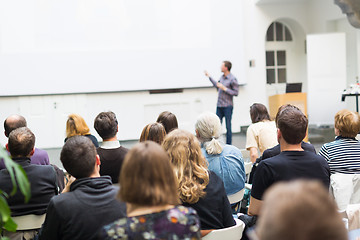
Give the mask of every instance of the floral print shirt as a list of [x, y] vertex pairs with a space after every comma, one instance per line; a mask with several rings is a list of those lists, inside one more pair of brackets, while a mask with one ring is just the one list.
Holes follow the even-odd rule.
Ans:
[[200, 230], [200, 223], [199, 218], [195, 210], [181, 206], [176, 206], [174, 208], [155, 213], [119, 219], [111, 224], [105, 226], [100, 233], [100, 239], [127, 239], [132, 240], [159, 239], [174, 240], [183, 239], [190, 240], [201, 239]]

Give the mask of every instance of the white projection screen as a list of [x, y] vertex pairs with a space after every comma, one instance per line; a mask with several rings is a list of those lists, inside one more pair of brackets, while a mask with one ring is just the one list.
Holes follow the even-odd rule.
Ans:
[[210, 86], [210, 82], [204, 77], [204, 70], [208, 70], [217, 80], [220, 75], [220, 65], [222, 60], [230, 60], [233, 64], [232, 71], [241, 84], [245, 81], [244, 72], [244, 59], [243, 28], [241, 22], [241, 0], [10, 0], [0, 0], [0, 77], [2, 84], [0, 96], [85, 93], [128, 91], [159, 89], [205, 87]]

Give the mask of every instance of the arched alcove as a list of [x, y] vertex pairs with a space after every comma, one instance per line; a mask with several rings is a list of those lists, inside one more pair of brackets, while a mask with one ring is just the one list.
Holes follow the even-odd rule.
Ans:
[[268, 96], [276, 94], [281, 94], [285, 92], [286, 83], [290, 83], [303, 82], [303, 92], [307, 92], [306, 52], [306, 35], [301, 25], [292, 19], [286, 18], [281, 19], [277, 19], [269, 24], [264, 38], [265, 42], [266, 60], [266, 74], [267, 92]]

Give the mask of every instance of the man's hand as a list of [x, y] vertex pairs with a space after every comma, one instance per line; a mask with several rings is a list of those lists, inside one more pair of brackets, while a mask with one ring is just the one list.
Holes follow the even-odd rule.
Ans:
[[66, 184], [65, 188], [63, 189], [62, 193], [69, 192], [70, 191], [70, 187], [72, 183], [76, 180], [73, 176], [70, 176], [70, 177], [67, 183]]
[[218, 88], [224, 91], [226, 91], [227, 88], [221, 83], [219, 82], [218, 81], [217, 86]]
[[204, 73], [206, 77], [210, 77], [209, 73], [205, 70]]

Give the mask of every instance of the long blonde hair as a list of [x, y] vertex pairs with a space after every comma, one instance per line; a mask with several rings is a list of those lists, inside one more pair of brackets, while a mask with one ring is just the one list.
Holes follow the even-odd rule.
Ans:
[[85, 121], [80, 115], [76, 114], [70, 114], [66, 123], [66, 134], [67, 138], [77, 135], [86, 135], [90, 134], [90, 131], [88, 126]]
[[205, 112], [199, 116], [195, 124], [195, 128], [199, 137], [199, 140], [202, 142], [205, 149], [208, 154], [219, 154], [222, 152], [223, 148], [219, 140], [219, 138], [221, 134], [221, 125], [219, 117], [215, 114], [210, 112]]
[[166, 137], [162, 145], [165, 150], [168, 154], [171, 161], [174, 167], [174, 170], [178, 180], [179, 186], [179, 193], [180, 199], [184, 202], [191, 204], [198, 202], [199, 198], [204, 197], [206, 193], [204, 190], [209, 182], [209, 177], [206, 159], [202, 154], [199, 142], [194, 135], [184, 130], [177, 129], [170, 132]]

